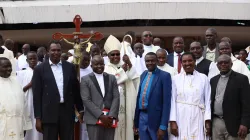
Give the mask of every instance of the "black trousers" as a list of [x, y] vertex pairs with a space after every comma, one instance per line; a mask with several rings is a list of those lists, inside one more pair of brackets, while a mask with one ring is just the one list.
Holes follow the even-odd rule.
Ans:
[[65, 118], [66, 111], [65, 110], [65, 106], [64, 104], [60, 104], [59, 114], [59, 118], [57, 123], [44, 123], [42, 124], [43, 130], [43, 140], [58, 140], [58, 135], [60, 139], [61, 140], [74, 140], [74, 120], [69, 120]]

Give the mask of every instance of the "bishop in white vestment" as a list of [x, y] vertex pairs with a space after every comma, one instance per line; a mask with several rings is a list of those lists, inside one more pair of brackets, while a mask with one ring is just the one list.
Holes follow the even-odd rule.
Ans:
[[136, 71], [134, 66], [130, 67], [131, 65], [129, 66], [126, 61], [124, 62], [120, 61], [120, 53], [121, 45], [118, 39], [117, 39], [113, 36], [111, 34], [105, 43], [104, 48], [108, 55], [110, 60], [105, 66], [105, 72], [115, 75], [117, 82], [120, 94], [120, 108], [118, 118], [119, 119], [118, 126], [116, 129], [115, 136], [115, 140], [132, 140], [134, 139], [133, 126], [133, 121], [134, 113], [136, 105], [137, 89], [139, 82], [139, 76]]
[[29, 130], [32, 128], [31, 119], [28, 112], [27, 108], [25, 108], [25, 103], [24, 94], [20, 85], [15, 76], [10, 76], [11, 74], [11, 65], [10, 61], [6, 58], [1, 57], [0, 60], [0, 88], [5, 90], [0, 90], [0, 140], [24, 140], [24, 132], [25, 130]]
[[[171, 126], [171, 131], [170, 140], [204, 140], [207, 138], [205, 130], [210, 130], [204, 127], [210, 124], [211, 117], [210, 101], [211, 89], [210, 84], [207, 76], [194, 70], [195, 62], [195, 58], [192, 58], [191, 54], [187, 54], [184, 59], [183, 55], [182, 61], [183, 67], [185, 71], [173, 77], [172, 86], [172, 98], [171, 102], [170, 123], [176, 122], [177, 126], [178, 130], [177, 129], [178, 136], [174, 136], [172, 131], [172, 123]], [[190, 64], [191, 59], [193, 59], [193, 63]], [[184, 60], [186, 57], [190, 60]]]

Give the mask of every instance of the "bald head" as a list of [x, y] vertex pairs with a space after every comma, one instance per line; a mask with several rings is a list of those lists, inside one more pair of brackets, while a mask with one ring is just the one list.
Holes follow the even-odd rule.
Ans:
[[148, 46], [152, 45], [153, 41], [153, 36], [151, 31], [144, 31], [141, 36], [141, 37], [143, 44]]
[[205, 37], [207, 44], [210, 49], [214, 49], [216, 46], [217, 32], [214, 28], [208, 28], [205, 33]]
[[223, 37], [221, 40], [221, 42], [227, 42], [231, 45], [230, 46], [232, 45], [232, 42], [230, 38], [228, 37]]
[[91, 62], [91, 66], [94, 72], [98, 74], [102, 74], [104, 70], [104, 65], [105, 67], [104, 63], [104, 59], [99, 55], [95, 55], [92, 59]]
[[231, 51], [231, 47], [229, 43], [230, 42], [221, 42], [219, 45], [219, 51], [220, 55], [225, 54], [229, 56], [231, 56], [232, 50]]
[[24, 55], [28, 55], [27, 54], [30, 50], [30, 45], [28, 44], [24, 44], [22, 48], [22, 51]]
[[7, 49], [12, 50], [14, 47], [14, 41], [10, 39], [6, 39], [4, 43], [4, 45]]
[[217, 35], [217, 32], [215, 28], [209, 28], [205, 31], [208, 32], [210, 32], [216, 35]]
[[100, 57], [101, 53], [101, 50], [98, 44], [93, 44], [90, 49], [90, 54], [92, 57], [96, 55], [99, 55]]
[[157, 61], [158, 59], [157, 64], [159, 66], [164, 66], [167, 61], [167, 55], [166, 50], [162, 49], [159, 49], [156, 51]]
[[141, 58], [142, 56], [142, 55], [144, 52], [144, 48], [142, 43], [136, 43], [133, 48], [135, 54], [140, 56]]
[[181, 37], [175, 37], [173, 40], [173, 45], [172, 43], [174, 51], [179, 54], [180, 52], [181, 54], [184, 50], [184, 39]]
[[191, 47], [196, 46], [200, 46], [201, 48], [201, 43], [196, 41], [195, 41], [191, 43], [190, 46]]
[[224, 75], [228, 73], [230, 71], [233, 64], [231, 59], [230, 56], [223, 54], [219, 56], [217, 60], [217, 66], [220, 71], [221, 74]]
[[161, 46], [161, 39], [159, 38], [154, 38], [153, 43], [154, 46]]

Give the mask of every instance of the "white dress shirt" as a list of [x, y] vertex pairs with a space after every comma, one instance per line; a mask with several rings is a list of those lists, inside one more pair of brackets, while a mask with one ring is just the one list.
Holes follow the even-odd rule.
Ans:
[[[174, 53], [174, 64], [173, 62], [174, 66], [173, 66], [178, 72], [178, 55], [175, 51]], [[181, 52], [183, 53], [180, 53], [181, 56], [184, 52]], [[182, 64], [181, 67], [181, 72], [183, 68], [182, 69]]]
[[151, 46], [143, 45], [144, 49], [143, 47], [144, 51], [143, 55], [144, 54], [145, 55], [150, 52], [152, 52], [156, 53], [157, 50], [161, 48], [158, 46], [154, 46], [153, 44], [149, 45]]
[[210, 50], [207, 46], [206, 59], [207, 59], [213, 62], [215, 61], [216, 47], [214, 50]]
[[104, 81], [103, 72], [102, 74], [98, 74], [94, 72], [94, 74], [97, 80], [102, 93], [103, 97], [105, 96], [105, 92]]
[[49, 63], [51, 67], [53, 73], [57, 86], [60, 96], [60, 103], [64, 103], [64, 96], [63, 92], [64, 94], [63, 87], [64, 87], [63, 76], [62, 64], [61, 60], [58, 64], [53, 64], [49, 58]]

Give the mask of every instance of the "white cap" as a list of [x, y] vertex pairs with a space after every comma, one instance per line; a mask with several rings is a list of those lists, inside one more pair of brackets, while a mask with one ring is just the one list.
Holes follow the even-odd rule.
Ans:
[[74, 55], [74, 49], [71, 49], [67, 52], [69, 53], [73, 55]]
[[117, 38], [112, 35], [110, 35], [106, 41], [104, 45], [104, 49], [108, 55], [111, 51], [118, 50], [120, 51], [122, 46], [120, 42]]

